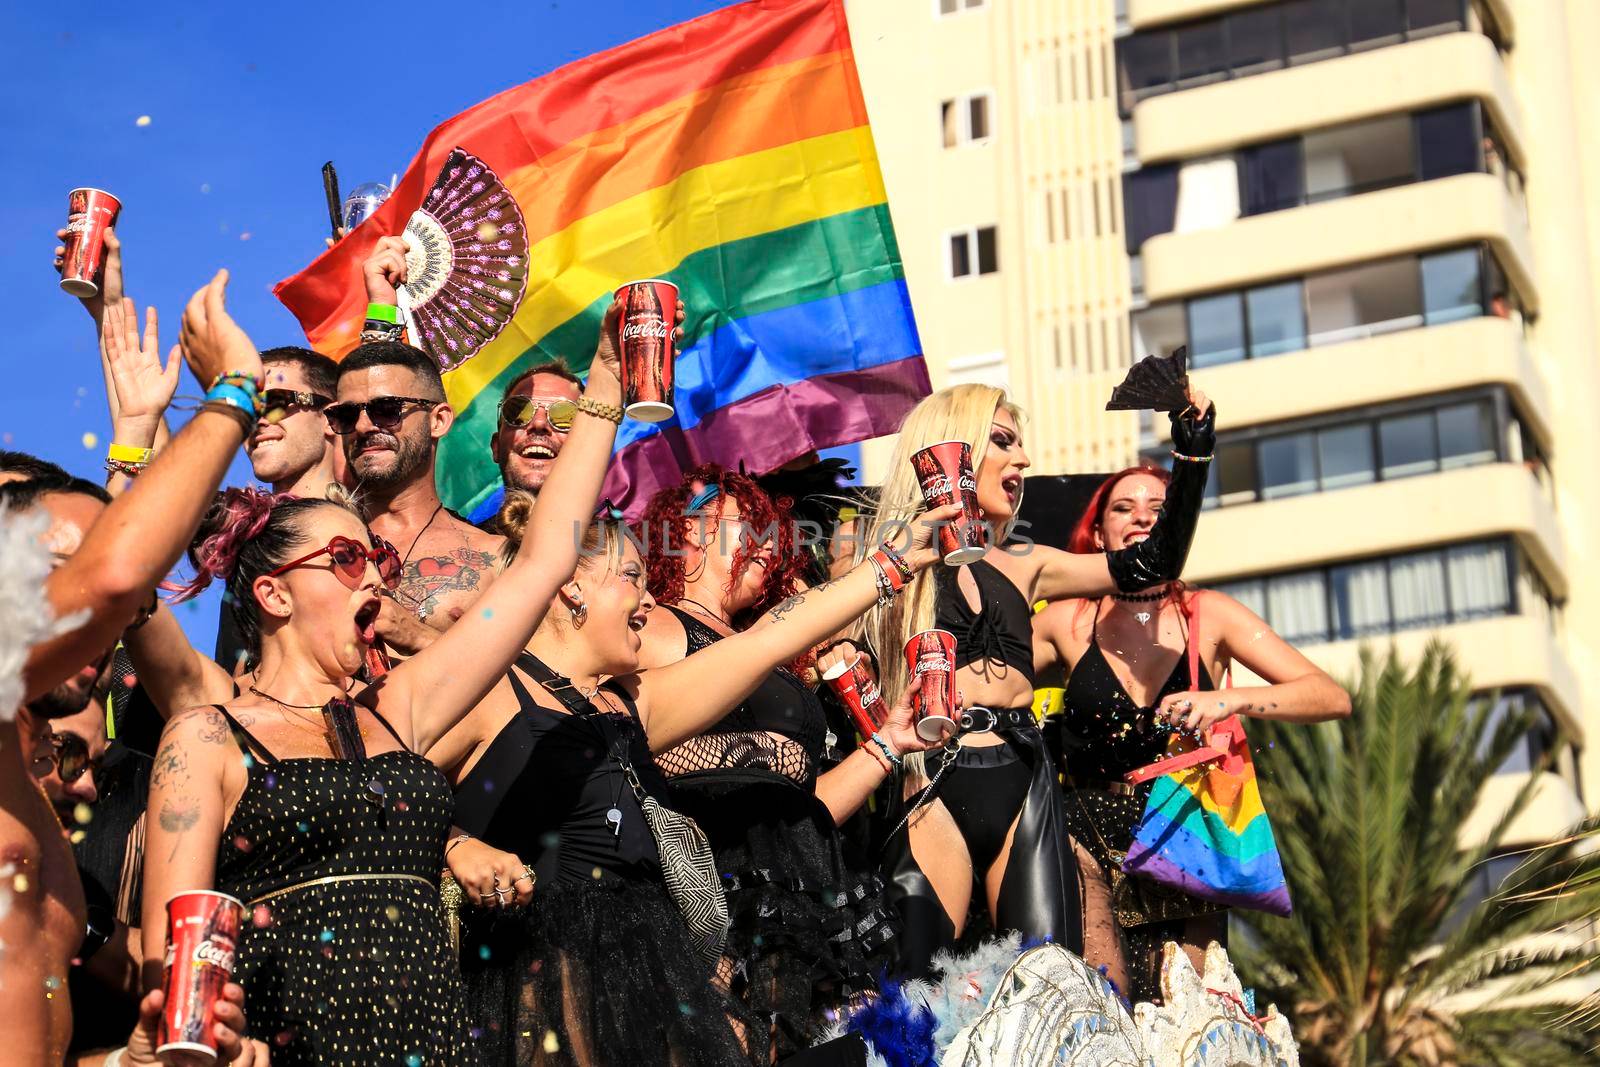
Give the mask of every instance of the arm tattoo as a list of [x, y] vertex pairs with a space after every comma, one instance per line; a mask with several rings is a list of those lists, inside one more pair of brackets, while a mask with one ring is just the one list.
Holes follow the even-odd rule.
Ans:
[[161, 829], [176, 836], [168, 858], [169, 864], [174, 860], [183, 835], [198, 822], [200, 814], [198, 802], [191, 797], [181, 797], [174, 799], [170, 798], [164, 801], [158, 817]]
[[790, 597], [777, 605], [768, 614], [774, 623], [781, 622], [786, 615], [805, 602], [806, 596], [805, 592]]
[[153, 763], [151, 783], [153, 788], [159, 789], [171, 784], [172, 780], [179, 775], [187, 775], [187, 755], [176, 741], [168, 740], [159, 749]]

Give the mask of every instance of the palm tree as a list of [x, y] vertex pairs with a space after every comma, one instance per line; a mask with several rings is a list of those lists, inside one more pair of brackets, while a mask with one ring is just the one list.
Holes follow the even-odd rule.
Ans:
[[1597, 961], [1585, 933], [1600, 901], [1600, 855], [1581, 846], [1579, 836], [1600, 824], [1593, 820], [1563, 840], [1534, 851], [1488, 901], [1473, 890], [1475, 869], [1500, 851], [1506, 830], [1532, 797], [1532, 777], [1481, 842], [1464, 847], [1457, 837], [1491, 777], [1532, 727], [1532, 712], [1495, 717], [1491, 701], [1477, 700], [1449, 650], [1435, 642], [1409, 673], [1392, 651], [1384, 661], [1364, 653], [1350, 720], [1308, 728], [1252, 721], [1253, 748], [1295, 907], [1292, 919], [1236, 912], [1235, 960], [1262, 1002], [1273, 1001], [1292, 1018], [1307, 1067], [1452, 1067], [1458, 1065], [1554, 1067], [1595, 1063], [1593, 1019], [1558, 1003], [1550, 983], [1593, 975]]

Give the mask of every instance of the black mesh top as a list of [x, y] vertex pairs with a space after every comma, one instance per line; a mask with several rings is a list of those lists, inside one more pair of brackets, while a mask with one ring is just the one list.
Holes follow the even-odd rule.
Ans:
[[[824, 752], [827, 728], [824, 710], [816, 695], [793, 673], [780, 667], [763, 680], [754, 692], [711, 729], [655, 756], [655, 762], [669, 779], [704, 772], [740, 771], [780, 776], [809, 790]], [[682, 623], [686, 636], [686, 655], [693, 655], [724, 637], [676, 606], [665, 605]]]
[[940, 567], [936, 573], [935, 625], [956, 637], [955, 664], [958, 669], [973, 663], [998, 662], [1019, 671], [1031, 687], [1034, 683], [1032, 648], [1032, 613], [1026, 598], [1011, 580], [984, 559], [968, 565], [978, 591], [979, 609], [974, 612], [957, 585], [958, 570]]

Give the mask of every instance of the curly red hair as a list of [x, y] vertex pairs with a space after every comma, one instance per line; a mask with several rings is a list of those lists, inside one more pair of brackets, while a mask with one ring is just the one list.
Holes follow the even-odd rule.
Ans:
[[[686, 547], [700, 517], [687, 507], [698, 486], [719, 485], [721, 492], [711, 506], [727, 495], [737, 502], [744, 531], [775, 533], [770, 549], [772, 554], [759, 600], [733, 621], [739, 629], [799, 590], [807, 562], [797, 543], [791, 500], [785, 497], [774, 500], [749, 476], [710, 462], [690, 470], [678, 485], [658, 491], [647, 504], [640, 523], [649, 591], [659, 603], [676, 604], [684, 598], [687, 564]], [[732, 561], [731, 582], [738, 583], [760, 546], [741, 537]]]

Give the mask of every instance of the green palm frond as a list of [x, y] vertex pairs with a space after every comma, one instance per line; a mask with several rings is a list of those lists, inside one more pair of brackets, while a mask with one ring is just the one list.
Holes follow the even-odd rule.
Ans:
[[1600, 920], [1600, 849], [1591, 848], [1600, 820], [1590, 820], [1559, 841], [1532, 851], [1492, 899], [1476, 899], [1477, 868], [1502, 853], [1506, 835], [1533, 798], [1539, 775], [1530, 775], [1481, 840], [1463, 848], [1459, 830], [1478, 808], [1486, 786], [1537, 723], [1532, 711], [1495, 716], [1493, 701], [1474, 700], [1471, 684], [1449, 649], [1435, 642], [1409, 669], [1392, 650], [1382, 657], [1364, 650], [1358, 676], [1348, 683], [1354, 710], [1350, 720], [1308, 727], [1252, 722], [1258, 771], [1296, 910], [1291, 918], [1236, 913], [1235, 963], [1264, 1000], [1274, 1001], [1294, 1021], [1306, 1065], [1424, 1067], [1477, 1064], [1542, 1067], [1591, 1062], [1600, 1024], [1600, 997], [1576, 1006], [1553, 1003], [1552, 983], [1600, 979], [1595, 942], [1589, 933]]

